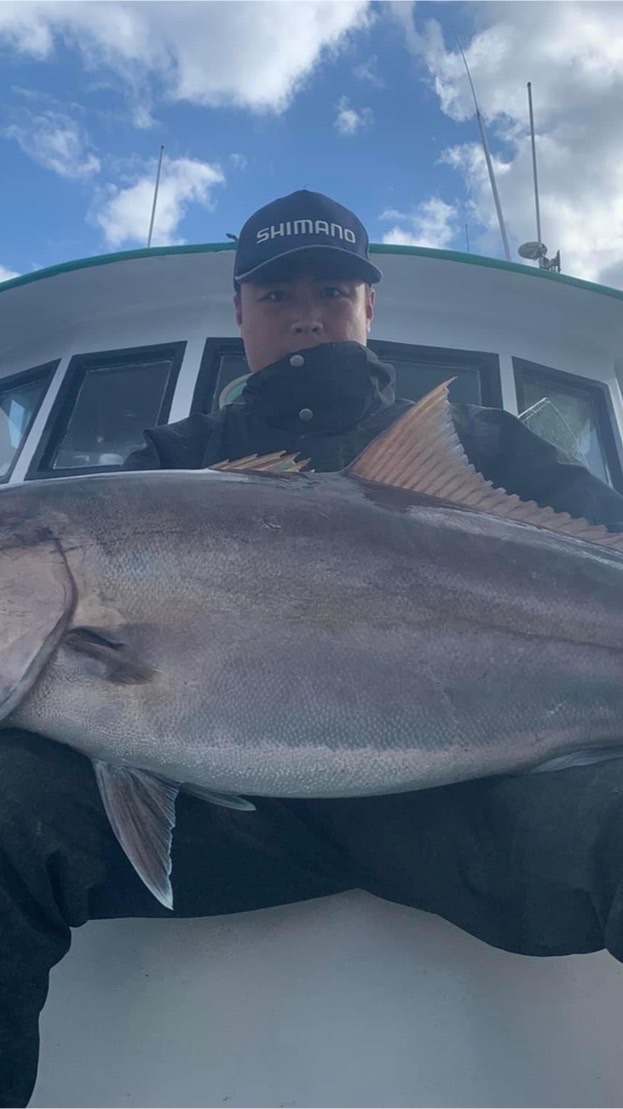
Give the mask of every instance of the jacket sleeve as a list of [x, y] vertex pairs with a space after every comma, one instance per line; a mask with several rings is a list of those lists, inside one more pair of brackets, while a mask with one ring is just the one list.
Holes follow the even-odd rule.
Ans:
[[158, 469], [163, 468], [159, 452], [154, 442], [148, 439], [148, 432], [145, 432], [146, 445], [131, 452], [125, 460], [122, 467], [123, 470], [131, 470], [140, 471]]
[[215, 435], [217, 436], [223, 421], [221, 414], [208, 414], [196, 413], [185, 419], [168, 425], [158, 426], [144, 431], [146, 445], [131, 452], [123, 465], [123, 470], [180, 469], [200, 469], [207, 465], [206, 458]]
[[556, 510], [585, 518], [593, 523], [600, 523], [615, 531], [623, 530], [623, 496], [595, 476], [581, 463], [567, 455], [528, 428], [516, 417], [504, 410], [466, 405], [453, 405], [453, 418], [458, 435], [471, 462], [488, 480], [525, 500], [533, 500], [541, 506], [550, 506]]

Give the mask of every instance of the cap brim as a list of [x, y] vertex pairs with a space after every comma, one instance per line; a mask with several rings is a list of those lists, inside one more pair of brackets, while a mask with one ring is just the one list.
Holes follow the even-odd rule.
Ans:
[[382, 271], [366, 259], [360, 257], [347, 250], [335, 246], [310, 244], [304, 247], [299, 247], [272, 258], [248, 271], [234, 274], [234, 281], [238, 284], [260, 279], [268, 281], [282, 277], [297, 258], [313, 255], [317, 265], [325, 255], [327, 264], [333, 274], [345, 278], [358, 279], [373, 284], [378, 283], [382, 278]]

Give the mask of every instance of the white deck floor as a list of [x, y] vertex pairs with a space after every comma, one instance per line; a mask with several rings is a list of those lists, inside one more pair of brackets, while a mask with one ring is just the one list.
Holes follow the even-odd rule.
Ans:
[[574, 1107], [623, 1105], [623, 967], [606, 954], [545, 960], [506, 955], [474, 940], [436, 918], [354, 893], [298, 905], [224, 918], [182, 922], [132, 921], [93, 923], [75, 933], [73, 951], [52, 976], [51, 991], [42, 1022], [42, 1053], [39, 1080], [31, 1105], [38, 1107], [280, 1107]]

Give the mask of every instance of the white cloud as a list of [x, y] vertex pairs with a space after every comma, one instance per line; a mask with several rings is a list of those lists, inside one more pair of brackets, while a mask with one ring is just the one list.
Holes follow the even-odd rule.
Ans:
[[406, 213], [391, 209], [381, 214], [381, 219], [394, 221], [394, 225], [383, 237], [384, 243], [427, 247], [441, 249], [449, 247], [457, 231], [458, 210], [438, 198], [430, 198], [417, 206], [413, 211]]
[[0, 264], [0, 283], [21, 276], [18, 272], [12, 270]]
[[345, 135], [352, 135], [371, 126], [374, 118], [372, 110], [368, 107], [357, 110], [351, 107], [347, 97], [342, 97], [337, 106], [337, 115], [334, 121], [334, 125], [340, 134]]
[[[212, 193], [215, 186], [223, 184], [225, 179], [220, 167], [188, 158], [163, 161], [152, 240], [152, 246], [177, 244], [185, 241], [177, 236], [178, 228], [190, 204], [197, 203], [210, 209], [213, 205]], [[96, 201], [89, 220], [103, 231], [107, 245], [114, 249], [133, 245], [146, 246], [154, 192], [156, 163], [125, 187], [108, 185]]]
[[248, 161], [246, 157], [242, 154], [233, 152], [229, 156], [229, 160], [234, 169], [239, 169], [243, 170], [247, 167]]
[[52, 56], [56, 44], [61, 42], [80, 52], [85, 65], [92, 70], [109, 69], [122, 77], [136, 104], [143, 106], [143, 126], [150, 123], [147, 88], [155, 77], [161, 93], [171, 99], [214, 106], [233, 105], [259, 111], [283, 111], [303, 82], [322, 61], [347, 45], [351, 34], [370, 25], [373, 18], [368, 0], [305, 0], [295, 3], [264, 0], [260, 4], [251, 0], [181, 3], [176, 0], [163, 0], [157, 3], [110, 0], [105, 3], [91, 3], [84, 0], [4, 0], [0, 5], [0, 42], [3, 38], [13, 49], [41, 60]]
[[[520, 242], [536, 239], [529, 119], [526, 80], [533, 80], [542, 235], [551, 255], [560, 247], [563, 272], [595, 281], [623, 286], [623, 5], [610, 3], [508, 3], [492, 0], [468, 5], [477, 30], [463, 45], [494, 152], [499, 190], [514, 259]], [[479, 143], [471, 94], [461, 57], [453, 42], [446, 46], [440, 26], [433, 20], [419, 27], [408, 4], [395, 4], [392, 8], [405, 27], [405, 40], [426, 72], [426, 80], [437, 94], [442, 110], [455, 121], [472, 121], [474, 140], [451, 148], [441, 158], [461, 174], [482, 233], [474, 245], [485, 253], [501, 254], [501, 243], [492, 196]]]
[[38, 113], [23, 107], [17, 114], [16, 121], [5, 129], [5, 135], [16, 140], [24, 152], [39, 164], [66, 178], [87, 178], [100, 171], [100, 161], [89, 148], [89, 140], [82, 128], [74, 119], [62, 112], [47, 109]]
[[376, 55], [373, 55], [356, 66], [353, 71], [355, 77], [360, 80], [368, 82], [375, 88], [384, 88], [386, 85], [378, 73], [378, 59]]
[[53, 47], [53, 30], [48, 18], [41, 18], [41, 4], [8, 0], [0, 4], [0, 35], [5, 39], [7, 44], [18, 52], [32, 57], [42, 59], [48, 56]]

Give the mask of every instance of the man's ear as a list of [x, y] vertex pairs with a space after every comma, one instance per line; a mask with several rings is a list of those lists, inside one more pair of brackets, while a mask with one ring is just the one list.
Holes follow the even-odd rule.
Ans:
[[236, 323], [239, 328], [242, 328], [242, 308], [241, 295], [239, 291], [237, 291], [234, 296], [234, 302]]
[[367, 285], [366, 292], [366, 313], [368, 332], [370, 331], [371, 325], [374, 315], [376, 291], [373, 287]]

